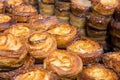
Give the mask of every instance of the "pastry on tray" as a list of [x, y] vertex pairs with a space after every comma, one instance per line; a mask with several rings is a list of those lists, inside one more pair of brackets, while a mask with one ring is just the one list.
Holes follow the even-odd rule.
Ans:
[[0, 34], [0, 65], [1, 69], [7, 68], [10, 69], [8, 68], [13, 68], [14, 69], [19, 67], [23, 65], [24, 62], [27, 55], [27, 50], [26, 43], [22, 41], [18, 38], [11, 34], [7, 34], [3, 33], [4, 34]]
[[56, 26], [56, 27], [49, 30], [48, 29], [48, 33], [49, 33], [55, 36], [57, 43], [58, 48], [66, 48], [77, 36], [77, 28], [74, 27], [66, 23], [61, 23]]
[[[70, 78], [70, 79], [71, 80], [71, 78], [74, 78], [82, 71], [83, 66], [81, 58], [78, 57], [78, 56], [71, 52], [67, 52], [66, 50], [57, 50], [53, 52], [44, 60], [44, 68], [56, 74], [57, 74], [60, 79], [63, 78], [61, 79], [65, 80], [67, 79], [65, 78]], [[63, 79], [64, 77], [65, 79]]]
[[103, 53], [103, 49], [101, 45], [97, 42], [91, 39], [87, 38], [81, 38], [76, 40], [67, 47], [67, 50], [75, 53], [76, 54], [80, 57], [81, 57], [84, 65], [91, 64], [99, 61], [101, 56]]
[[119, 76], [120, 78], [120, 51], [118, 52], [109, 52], [103, 55], [102, 58], [103, 62], [105, 65], [107, 67], [114, 70]]
[[44, 59], [45, 58], [55, 50], [57, 49], [57, 44], [55, 39], [54, 36], [46, 32], [37, 32], [33, 33], [28, 39], [28, 41], [29, 53], [36, 59], [38, 60], [35, 62], [39, 62], [38, 63], [43, 61]]
[[28, 22], [28, 21], [30, 17], [38, 15], [38, 13], [36, 9], [32, 6], [31, 5], [27, 5], [23, 4], [24, 5], [19, 5], [14, 7], [13, 10], [13, 12], [12, 12], [14, 16], [17, 20], [19, 22]]
[[78, 79], [76, 80], [119, 80], [115, 72], [112, 70], [106, 68], [101, 64], [92, 64], [94, 65], [90, 65], [86, 67], [85, 67], [78, 77]]

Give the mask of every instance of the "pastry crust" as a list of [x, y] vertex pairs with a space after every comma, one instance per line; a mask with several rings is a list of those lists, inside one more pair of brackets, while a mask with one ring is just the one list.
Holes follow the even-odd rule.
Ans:
[[109, 52], [107, 53], [102, 56], [102, 60], [106, 67], [107, 67], [114, 70], [119, 76], [120, 78], [120, 52]]
[[77, 28], [74, 27], [66, 23], [62, 23], [64, 24], [60, 24], [55, 27], [55, 28], [48, 30], [48, 34], [49, 33], [55, 36], [56, 40], [57, 40], [57, 44], [58, 48], [66, 48], [77, 36]]
[[9, 33], [15, 35], [13, 36], [19, 37], [23, 39], [24, 38], [28, 38], [33, 31], [31, 26], [29, 24], [25, 23], [17, 23], [15, 24], [9, 27], [12, 27], [4, 31], [5, 33]]
[[76, 55], [74, 53], [68, 52], [65, 50], [57, 50], [55, 51], [48, 56], [44, 61], [44, 65], [45, 69], [49, 70], [55, 73], [60, 77], [69, 77], [69, 78], [77, 76], [82, 70], [83, 66], [81, 58], [80, 58]]
[[43, 3], [48, 4], [54, 4], [55, 2], [55, 0], [42, 0]]
[[24, 60], [26, 58], [27, 54], [27, 50], [26, 43], [22, 41], [20, 41], [20, 39], [11, 34], [0, 34], [0, 64], [1, 68], [17, 68], [21, 66], [22, 64], [23, 66]]
[[90, 13], [89, 16], [87, 25], [88, 24], [89, 25], [93, 28], [100, 30], [106, 30], [108, 25], [111, 20], [111, 17], [109, 15], [108, 17], [100, 15], [96, 13]]
[[44, 32], [36, 32], [34, 33], [30, 36], [28, 40], [29, 52], [35, 59], [41, 60], [41, 63], [44, 58], [45, 58], [55, 50], [57, 49], [57, 44], [55, 39], [54, 36], [48, 33]]
[[16, 21], [16, 20], [10, 16], [6, 14], [0, 14], [0, 31], [3, 31], [9, 28], [10, 28], [11, 25], [17, 22]]
[[53, 73], [52, 75], [52, 73], [45, 70], [38, 66], [32, 66], [34, 67], [30, 67], [29, 69], [22, 72], [14, 77], [13, 80], [57, 80], [57, 79]]
[[71, 0], [71, 10], [74, 15], [79, 16], [83, 15], [85, 18], [85, 16], [89, 10], [91, 6], [91, 2], [88, 0]]
[[25, 3], [24, 2], [23, 0], [5, 0], [5, 4], [6, 10], [7, 12], [12, 13], [14, 7]]
[[19, 6], [15, 6], [13, 10], [14, 17], [16, 18], [18, 22], [28, 22], [29, 18], [33, 16], [36, 16], [38, 14], [37, 11], [33, 6], [29, 5], [17, 5]]
[[49, 16], [51, 17], [42, 18], [44, 19], [39, 19], [33, 22], [35, 23], [33, 24], [32, 25], [36, 31], [40, 31], [41, 32], [46, 31], [55, 27], [58, 23], [58, 19], [54, 16]]
[[92, 0], [92, 3], [93, 13], [94, 11], [102, 15], [109, 16], [107, 15], [112, 15], [114, 13], [115, 9], [118, 5], [119, 1], [118, 3], [118, 0]]
[[102, 53], [103, 55], [103, 49], [101, 45], [97, 42], [93, 40], [86, 38], [82, 38], [80, 39], [79, 39], [75, 41], [67, 47], [67, 50], [73, 52], [78, 55], [78, 56], [82, 58], [83, 64], [85, 65], [93, 63], [98, 62], [101, 56]]
[[99, 64], [93, 64], [95, 65], [90, 65], [88, 66], [82, 71], [77, 80], [119, 80], [116, 74], [116, 73], [111, 70], [104, 67], [103, 65]]
[[55, 6], [58, 10], [63, 11], [69, 11], [70, 9], [70, 2], [65, 2], [58, 0], [55, 1]]
[[111, 21], [111, 25], [109, 29], [111, 35], [116, 36], [120, 38], [120, 22], [116, 21], [114, 19]]
[[69, 11], [61, 11], [55, 8], [55, 15], [56, 15], [58, 19], [65, 21], [69, 21], [69, 17], [70, 13]]
[[39, 10], [41, 14], [52, 15], [54, 15], [54, 5], [52, 4], [46, 4], [44, 3], [40, 0], [39, 1]]
[[85, 28], [86, 18], [82, 16], [80, 17], [78, 17], [72, 14], [70, 14], [70, 24], [81, 29], [84, 29]]
[[4, 13], [5, 11], [5, 6], [4, 2], [0, 1], [0, 13]]

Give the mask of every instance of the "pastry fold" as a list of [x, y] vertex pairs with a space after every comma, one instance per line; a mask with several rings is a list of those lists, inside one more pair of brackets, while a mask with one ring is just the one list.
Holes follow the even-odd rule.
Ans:
[[117, 75], [116, 74], [116, 73], [111, 70], [104, 67], [103, 65], [99, 64], [92, 64], [94, 65], [90, 65], [85, 68], [84, 69], [80, 74], [77, 80], [119, 80]]
[[51, 71], [55, 73], [60, 77], [74, 77], [78, 75], [82, 70], [83, 66], [81, 58], [80, 58], [76, 55], [74, 53], [68, 52], [64, 50], [57, 50], [53, 52], [44, 60], [44, 68]]
[[48, 33], [44, 32], [40, 33], [42, 32], [37, 32], [33, 33], [28, 39], [28, 41], [29, 53], [36, 59], [43, 60], [45, 58], [55, 50], [57, 49], [57, 44], [55, 39], [54, 36]]
[[38, 13], [36, 9], [32, 6], [31, 5], [27, 5], [23, 4], [24, 5], [19, 5], [14, 7], [13, 10], [13, 12], [12, 12], [14, 16], [17, 20], [19, 22], [28, 22], [28, 21], [30, 17], [38, 15]]
[[5, 68], [17, 68], [23, 65], [25, 59], [27, 55], [27, 50], [26, 43], [22, 41], [18, 38], [11, 34], [0, 34], [0, 67], [4, 69]]
[[83, 64], [85, 65], [93, 63], [98, 62], [101, 56], [102, 53], [103, 55], [103, 49], [101, 45], [97, 42], [91, 39], [87, 38], [81, 38], [77, 40], [70, 44], [67, 48], [67, 50], [73, 52], [78, 55], [78, 56], [82, 58]]
[[119, 76], [120, 78], [120, 51], [118, 52], [109, 52], [105, 54], [102, 56], [102, 60], [106, 67], [107, 67], [114, 70]]
[[66, 23], [60, 23], [60, 24], [55, 27], [55, 28], [48, 30], [48, 34], [49, 33], [55, 36], [56, 40], [57, 40], [57, 44], [58, 48], [66, 48], [77, 36], [77, 28], [74, 27]]

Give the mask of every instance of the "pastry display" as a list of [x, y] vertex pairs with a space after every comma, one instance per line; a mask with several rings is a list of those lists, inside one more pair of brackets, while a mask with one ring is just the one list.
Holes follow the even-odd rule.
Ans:
[[94, 65], [90, 65], [88, 66], [82, 71], [77, 80], [119, 80], [116, 74], [116, 73], [111, 70], [104, 67], [104, 66], [100, 64], [96, 64]]
[[4, 68], [2, 69], [7, 68], [17, 68], [23, 65], [24, 62], [27, 55], [27, 50], [26, 43], [22, 41], [20, 41], [20, 39], [11, 34], [0, 34], [0, 65], [1, 69]]
[[50, 34], [45, 32], [41, 33], [42, 32], [38, 32], [34, 33], [29, 37], [28, 42], [29, 52], [34, 58], [40, 60], [37, 62], [43, 62], [41, 61], [45, 58], [55, 50], [57, 49], [57, 44], [55, 39], [53, 35]]
[[64, 78], [73, 78], [79, 74], [82, 70], [83, 66], [81, 58], [78, 57], [78, 56], [71, 52], [68, 52], [64, 50], [57, 50], [52, 53], [45, 59], [44, 64], [44, 68], [51, 71], [52, 72], [58, 75], [60, 79], [61, 77]]
[[13, 14], [15, 18], [16, 18], [18, 22], [27, 22], [29, 18], [30, 17], [35, 16], [39, 13], [37, 11], [33, 6], [29, 5], [18, 5], [20, 6], [15, 6], [13, 10]]
[[105, 65], [107, 67], [114, 70], [119, 76], [120, 78], [120, 52], [109, 52], [105, 54], [104, 54], [102, 58], [103, 62]]
[[49, 33], [55, 36], [57, 43], [58, 48], [66, 48], [77, 36], [77, 28], [74, 27], [66, 23], [62, 23], [64, 24], [59, 24], [59, 25], [52, 29], [48, 30], [48, 34]]
[[75, 41], [67, 47], [67, 50], [73, 52], [78, 55], [78, 56], [82, 58], [83, 64], [85, 65], [93, 63], [98, 62], [100, 58], [103, 53], [103, 49], [101, 45], [97, 42], [93, 40], [86, 38], [81, 38]]
[[16, 19], [15, 19], [10, 16], [6, 14], [0, 14], [0, 31], [3, 31], [9, 28], [10, 28], [11, 25], [15, 23], [16, 23]]

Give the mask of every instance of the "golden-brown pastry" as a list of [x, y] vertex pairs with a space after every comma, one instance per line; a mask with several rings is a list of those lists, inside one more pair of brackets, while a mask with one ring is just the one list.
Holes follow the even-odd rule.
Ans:
[[16, 18], [18, 22], [28, 22], [29, 17], [36, 16], [38, 14], [37, 11], [33, 6], [29, 5], [17, 5], [19, 6], [15, 6], [13, 10], [14, 17]]
[[99, 64], [93, 64], [95, 65], [90, 65], [85, 68], [80, 74], [77, 80], [119, 80], [116, 74], [116, 73], [111, 70], [104, 67], [103, 65]]
[[5, 11], [5, 6], [3, 1], [0, 1], [0, 13], [4, 13]]
[[109, 16], [103, 16], [96, 13], [91, 13], [89, 14], [88, 23], [87, 24], [93, 28], [100, 30], [106, 30], [108, 25], [111, 20], [111, 17]]
[[109, 52], [105, 54], [102, 56], [103, 63], [104, 63], [106, 67], [113, 69], [119, 76], [120, 78], [120, 52]]
[[0, 31], [3, 31], [9, 28], [10, 28], [11, 25], [17, 22], [16, 21], [16, 20], [10, 16], [6, 14], [0, 14]]
[[43, 69], [39, 66], [34, 66], [32, 67], [31, 67], [28, 69], [22, 72], [14, 77], [13, 76], [13, 80], [57, 80], [56, 76], [53, 74], [51, 73], [53, 72], [49, 72]]
[[69, 21], [69, 17], [70, 13], [69, 11], [61, 11], [56, 8], [55, 9], [55, 15], [56, 15], [58, 19], [65, 21]]
[[14, 7], [20, 5], [24, 3], [24, 1], [22, 0], [4, 0], [5, 2], [6, 11], [10, 13], [12, 13]]
[[39, 1], [39, 10], [41, 14], [52, 15], [54, 15], [54, 4], [46, 4], [44, 3], [40, 0]]
[[97, 42], [88, 38], [81, 38], [75, 41], [67, 47], [67, 50], [73, 52], [79, 56], [80, 58], [81, 56], [84, 65], [96, 62], [98, 62], [101, 55], [102, 53], [103, 55], [103, 49], [101, 45]]
[[69, 11], [70, 9], [70, 2], [66, 2], [58, 0], [55, 0], [55, 6], [58, 10], [63, 11]]
[[34, 22], [32, 25], [36, 31], [46, 31], [55, 27], [58, 23], [58, 19], [54, 16], [50, 16], [42, 19], [39, 19], [35, 21]]
[[44, 68], [51, 71], [55, 73], [60, 77], [64, 78], [65, 77], [72, 78], [78, 75], [82, 70], [83, 66], [81, 58], [80, 58], [76, 55], [74, 53], [68, 52], [65, 50], [57, 50], [53, 52], [44, 60]]
[[74, 15], [78, 16], [83, 15], [85, 18], [85, 16], [89, 10], [91, 6], [91, 2], [88, 0], [71, 0], [71, 10]]
[[29, 37], [28, 42], [29, 52], [32, 56], [40, 61], [41, 59], [41, 63], [44, 58], [45, 58], [55, 50], [57, 49], [57, 44], [55, 39], [54, 36], [48, 33], [44, 32], [36, 32], [34, 33]]
[[116, 36], [120, 38], [120, 22], [119, 21], [115, 21], [114, 18], [111, 22], [111, 25], [109, 29], [111, 35]]
[[28, 67], [33, 66], [35, 61], [33, 57], [29, 55], [27, 55], [27, 58], [26, 56], [24, 64], [20, 67], [19, 68], [8, 71], [4, 71], [2, 68], [0, 71], [1, 71], [0, 74], [0, 78], [3, 78], [3, 80], [12, 80], [13, 76], [17, 75], [18, 74], [24, 70], [30, 68]]
[[42, 0], [43, 3], [50, 4], [54, 4], [55, 0]]
[[27, 53], [26, 43], [22, 41], [18, 38], [11, 34], [0, 34], [0, 64], [1, 68], [7, 68], [5, 67], [12, 68], [17, 68], [21, 66], [22, 64], [23, 66], [24, 61], [25, 57], [26, 59]]
[[64, 24], [60, 24], [56, 26], [56, 27], [49, 30], [48, 29], [48, 33], [53, 34], [55, 37], [57, 41], [57, 44], [58, 48], [66, 48], [69, 44], [70, 43], [76, 38], [77, 30], [78, 29], [66, 23], [62, 23]]
[[82, 17], [78, 17], [72, 14], [70, 14], [70, 24], [81, 29], [85, 28], [85, 25], [86, 21], [85, 17], [80, 16]]
[[5, 29], [5, 33], [9, 33], [14, 35], [15, 36], [22, 38], [28, 38], [31, 33], [33, 32], [32, 28], [29, 24], [25, 23], [17, 23], [15, 24], [9, 27], [12, 27], [6, 30]]
[[115, 9], [116, 8], [118, 4], [118, 0], [91, 0], [92, 2], [93, 13], [94, 12], [96, 12], [102, 15], [109, 16], [107, 15], [112, 15], [114, 13]]

